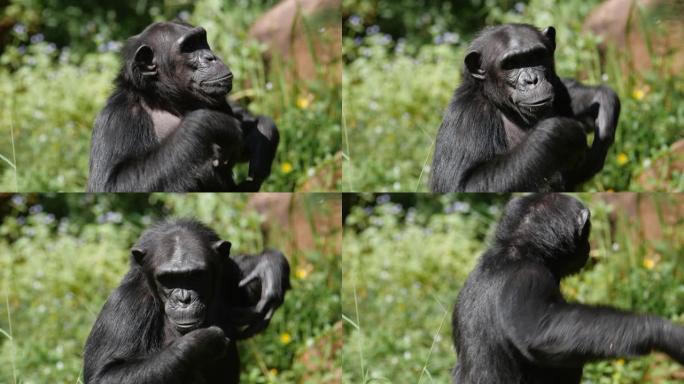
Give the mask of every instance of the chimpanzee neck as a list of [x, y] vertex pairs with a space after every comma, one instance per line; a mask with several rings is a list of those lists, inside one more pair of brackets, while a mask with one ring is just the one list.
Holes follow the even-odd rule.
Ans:
[[513, 148], [519, 144], [529, 133], [528, 129], [524, 128], [517, 124], [507, 117], [504, 113], [500, 113], [503, 124], [504, 131], [505, 131], [508, 148]]

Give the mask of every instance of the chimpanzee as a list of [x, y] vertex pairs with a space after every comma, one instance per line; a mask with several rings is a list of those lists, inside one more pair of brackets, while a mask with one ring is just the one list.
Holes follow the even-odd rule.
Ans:
[[[456, 90], [437, 135], [432, 169], [431, 188], [434, 192], [462, 191], [481, 192], [527, 191], [554, 191], [571, 190], [601, 170], [608, 150], [613, 141], [620, 110], [620, 102], [615, 92], [606, 86], [587, 87], [571, 79], [560, 80], [554, 70], [555, 32], [553, 26], [541, 31], [530, 25], [520, 23], [485, 28], [473, 42], [466, 53], [461, 85]], [[593, 143], [588, 148], [586, 133], [595, 131]]]
[[290, 288], [288, 262], [279, 251], [266, 251], [257, 256], [243, 255], [229, 257], [231, 242], [221, 240], [210, 228], [189, 218], [164, 221], [145, 232], [131, 251], [130, 269], [117, 289], [111, 294], [98, 317], [86, 342], [84, 354], [84, 377], [86, 383], [107, 384], [111, 383], [148, 384], [238, 383], [240, 370], [236, 341], [253, 335], [267, 326], [275, 310], [282, 304], [286, 290]]
[[[225, 99], [232, 86], [233, 74], [211, 50], [206, 39], [206, 30], [176, 21], [151, 24], [143, 32], [128, 39], [122, 51], [123, 66], [116, 80], [116, 88], [96, 120], [92, 137], [88, 191], [98, 192], [193, 191], [257, 191], [270, 172], [279, 139], [278, 131], [273, 121], [266, 116], [255, 116]], [[248, 178], [239, 184], [234, 183], [232, 172], [234, 164], [249, 161]]]
[[604, 306], [592, 306], [566, 302], [559, 289], [559, 282], [564, 277], [577, 272], [584, 266], [589, 254], [590, 212], [579, 200], [560, 194], [536, 194], [515, 198], [510, 201], [496, 230], [492, 243], [468, 278], [458, 297], [452, 320], [454, 341], [458, 360], [454, 373], [454, 382], [459, 384], [480, 383], [573, 384], [580, 383], [584, 363], [596, 359], [644, 355], [655, 349], [665, 352], [680, 363], [684, 363], [684, 328], [655, 316], [636, 314]]

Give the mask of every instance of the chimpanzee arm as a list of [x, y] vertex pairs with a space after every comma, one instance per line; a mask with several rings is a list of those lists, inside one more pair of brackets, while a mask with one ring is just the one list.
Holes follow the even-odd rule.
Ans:
[[620, 111], [620, 102], [616, 93], [610, 88], [604, 85], [594, 86], [586, 86], [572, 79], [563, 79], [563, 83], [567, 89], [571, 102], [572, 112], [577, 118], [586, 122], [594, 129], [595, 133], [594, 141], [585, 158], [580, 165], [565, 174], [568, 184], [574, 185], [584, 182], [600, 171], [603, 167], [608, 150], [613, 143]]
[[241, 255], [231, 256], [238, 266], [241, 274], [239, 286], [241, 300], [240, 304], [247, 307], [235, 309], [237, 317], [246, 319], [242, 322], [249, 327], [241, 333], [241, 338], [249, 337], [265, 329], [277, 308], [282, 305], [286, 291], [290, 288], [289, 274], [290, 270], [288, 262], [282, 253], [272, 250], [267, 250], [259, 255]]
[[228, 153], [240, 153], [243, 147], [243, 137], [235, 119], [224, 113], [207, 110], [192, 111], [181, 120], [180, 127], [159, 143], [154, 134], [152, 122], [148, 115], [138, 107], [138, 114], [109, 105], [98, 117], [94, 133], [91, 154], [91, 167], [88, 191], [191, 191], [200, 189], [204, 184], [215, 185], [217, 178], [213, 163], [217, 155], [217, 148], [221, 147]]
[[659, 350], [668, 354], [680, 363], [684, 363], [684, 329], [658, 317], [631, 313], [607, 307], [566, 303], [562, 298], [557, 285], [549, 271], [535, 270], [531, 268], [526, 268], [515, 273], [502, 290], [503, 294], [499, 301], [501, 320], [503, 324], [510, 324], [503, 329], [507, 337], [527, 359], [540, 364], [558, 366], [574, 366], [594, 359], [603, 358], [626, 357], [647, 354], [653, 350]]
[[484, 99], [472, 98], [468, 99], [464, 98], [453, 100], [445, 116], [437, 137], [432, 172], [431, 187], [434, 192], [486, 192], [525, 191], [538, 190], [549, 184], [549, 178], [565, 166], [576, 160], [577, 148], [586, 148], [586, 138], [579, 122], [566, 118], [552, 118], [541, 121], [517, 146], [509, 150], [501, 116], [497, 108]]
[[107, 384], [123, 383], [138, 384], [180, 384], [192, 382], [199, 378], [207, 363], [223, 358], [230, 342], [219, 327], [213, 326], [195, 330], [177, 339], [167, 347], [158, 352], [148, 355], [136, 357], [124, 356], [119, 357], [115, 354], [108, 356], [109, 360], [92, 375], [86, 375], [86, 383]]
[[252, 114], [245, 108], [234, 102], [230, 101], [229, 105], [232, 110], [233, 114], [239, 121], [245, 136], [245, 141], [247, 149], [246, 156], [243, 161], [249, 161], [248, 179], [237, 185], [237, 191], [246, 192], [255, 192], [259, 190], [263, 182], [270, 174], [272, 165], [279, 142], [279, 132], [274, 122], [271, 118], [264, 116], [256, 116]]

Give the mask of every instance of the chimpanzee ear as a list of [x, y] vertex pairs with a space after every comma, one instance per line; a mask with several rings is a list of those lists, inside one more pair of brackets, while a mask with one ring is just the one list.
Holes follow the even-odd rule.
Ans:
[[480, 52], [476, 51], [471, 51], [467, 53], [464, 61], [467, 69], [471, 75], [475, 78], [479, 80], [485, 80], [485, 71], [482, 69], [481, 56]]
[[223, 255], [227, 256], [230, 254], [230, 250], [232, 245], [229, 241], [221, 240], [215, 242], [212, 246], [212, 247], [219, 255]]
[[556, 31], [554, 27], [550, 26], [543, 30], [543, 33], [551, 43], [552, 47], [555, 51], [556, 43]]
[[151, 47], [143, 44], [136, 51], [134, 56], [134, 60], [136, 67], [140, 68], [141, 73], [144, 77], [148, 77], [157, 75], [157, 68], [154, 62], [154, 53]]
[[134, 260], [137, 264], [142, 265], [143, 260], [145, 255], [145, 251], [144, 250], [140, 248], [135, 247], [131, 249], [131, 253]]
[[589, 209], [585, 208], [583, 208], [580, 212], [577, 217], [578, 233], [583, 234], [589, 222], [591, 214], [590, 213]]

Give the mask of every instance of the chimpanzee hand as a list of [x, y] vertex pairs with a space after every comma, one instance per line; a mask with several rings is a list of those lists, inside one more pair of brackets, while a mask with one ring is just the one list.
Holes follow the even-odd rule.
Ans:
[[620, 111], [620, 103], [619, 99], [613, 90], [607, 87], [599, 87], [593, 99], [593, 102], [598, 104], [599, 108], [595, 120], [597, 138], [604, 143], [608, 145], [612, 144], [615, 134], [615, 132]]
[[245, 135], [247, 161], [249, 162], [248, 179], [240, 183], [237, 189], [242, 192], [254, 192], [259, 190], [262, 183], [270, 174], [272, 165], [276, 152], [279, 141], [279, 132], [273, 120], [265, 116], [252, 116], [242, 122]]
[[285, 293], [290, 287], [289, 274], [290, 272], [287, 260], [282, 253], [273, 251], [267, 251], [259, 256], [251, 256], [251, 258], [256, 257], [259, 259], [251, 270], [240, 282], [238, 287], [245, 288], [255, 280], [259, 280], [260, 284], [260, 295], [258, 301], [254, 307], [244, 308], [234, 308], [233, 313], [238, 322], [248, 327], [240, 332], [240, 338], [247, 338], [265, 329], [268, 325], [275, 311], [283, 302]]
[[216, 326], [212, 326], [207, 328], [199, 328], [188, 333], [179, 338], [175, 343], [175, 353], [181, 361], [185, 362], [192, 366], [201, 365], [205, 363], [212, 362], [224, 357], [228, 347], [230, 340], [225, 337], [223, 330]]
[[549, 153], [556, 157], [556, 163], [560, 165], [560, 169], [571, 169], [579, 163], [587, 151], [586, 136], [582, 124], [577, 120], [564, 117], [552, 117], [541, 121], [535, 128], [535, 138], [539, 138], [547, 148]]

